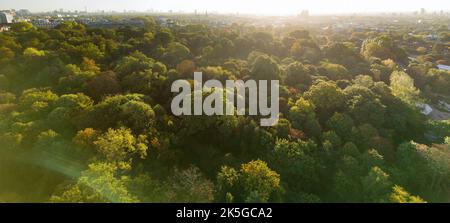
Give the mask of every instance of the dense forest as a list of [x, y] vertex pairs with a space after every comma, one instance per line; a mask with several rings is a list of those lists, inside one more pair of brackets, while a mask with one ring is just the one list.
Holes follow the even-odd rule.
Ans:
[[[450, 119], [433, 120], [421, 113], [420, 105], [440, 101], [450, 102], [450, 72], [437, 69], [436, 64], [450, 64], [449, 52], [450, 32], [447, 26], [435, 26], [441, 43], [430, 44], [420, 32], [410, 35], [414, 27], [384, 31], [357, 31], [350, 29], [339, 31], [310, 29], [295, 25], [282, 27], [235, 24], [224, 26], [213, 26], [194, 23], [170, 28], [161, 26], [152, 16], [140, 17], [145, 23], [145, 27], [91, 28], [75, 22], [63, 23], [52, 29], [37, 28], [26, 22], [14, 23], [9, 31], [0, 33], [0, 202], [336, 202], [450, 202]], [[170, 92], [170, 85], [177, 79], [193, 79], [193, 71], [202, 71], [204, 80], [280, 80], [280, 120], [276, 126], [260, 127], [258, 116], [173, 116], [169, 105], [176, 94]], [[421, 45], [411, 50], [411, 42]]]

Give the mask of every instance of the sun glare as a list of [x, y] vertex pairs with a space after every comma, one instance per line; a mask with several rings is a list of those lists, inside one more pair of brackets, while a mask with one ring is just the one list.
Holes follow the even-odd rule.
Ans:
[[221, 0], [194, 0], [190, 1], [180, 0], [130, 0], [126, 1], [120, 0], [74, 1], [42, 0], [42, 4], [32, 0], [16, 0], [14, 1], [0, 1], [0, 8], [28, 8], [32, 11], [44, 11], [64, 9], [67, 10], [83, 10], [86, 8], [90, 11], [96, 11], [100, 10], [111, 11], [122, 11], [126, 10], [143, 11], [160, 11], [186, 12], [188, 13], [196, 11], [203, 12], [207, 11], [211, 12], [230, 13], [276, 15], [294, 15], [299, 13], [304, 10], [308, 10], [312, 14], [354, 13], [359, 13], [405, 11], [419, 11], [422, 7], [429, 11], [450, 11], [450, 1], [446, 0], [411, 0], [407, 1], [399, 0], [298, 0], [229, 0], [225, 1]]

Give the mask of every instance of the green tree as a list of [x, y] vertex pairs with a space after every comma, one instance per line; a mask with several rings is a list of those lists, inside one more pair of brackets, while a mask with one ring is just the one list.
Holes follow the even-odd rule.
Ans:
[[312, 73], [309, 68], [298, 62], [294, 62], [289, 65], [286, 69], [286, 75], [285, 84], [289, 85], [290, 86], [299, 86], [309, 87], [312, 81], [311, 77]]
[[420, 90], [416, 89], [414, 85], [414, 81], [409, 75], [404, 72], [400, 71], [396, 71], [391, 74], [390, 82], [391, 81], [390, 87], [391, 87], [393, 95], [394, 95], [407, 103], [412, 106], [414, 106], [420, 103], [423, 101], [420, 96]]
[[417, 196], [413, 196], [411, 195], [401, 187], [397, 185], [394, 185], [392, 194], [390, 196], [390, 201], [396, 203], [426, 203], [424, 200]]
[[[223, 189], [230, 189], [235, 192], [234, 196], [239, 200], [235, 201], [264, 202], [268, 202], [274, 192], [280, 190], [280, 178], [279, 174], [269, 168], [265, 162], [260, 160], [256, 160], [242, 165], [239, 171], [234, 170], [233, 168], [223, 167], [221, 171], [218, 175], [219, 188]], [[223, 191], [225, 195], [228, 191]]]
[[120, 92], [121, 91], [121, 87], [116, 74], [115, 73], [111, 71], [107, 71], [100, 74], [91, 79], [90, 81], [86, 83], [85, 88], [85, 90], [86, 94], [93, 98], [94, 100], [98, 101], [102, 99], [104, 97], [110, 95], [114, 95]]
[[147, 155], [147, 151], [148, 149], [146, 136], [142, 135], [136, 137], [132, 135], [131, 130], [124, 128], [116, 129], [109, 129], [107, 132], [100, 136], [98, 138], [94, 143], [100, 153], [104, 159], [108, 162], [116, 165], [122, 169], [127, 169], [131, 168], [132, 157], [137, 156], [143, 160]]
[[320, 118], [325, 120], [328, 117], [335, 112], [340, 110], [344, 107], [345, 99], [343, 91], [333, 82], [320, 81], [312, 86], [304, 95], [305, 99], [311, 100], [316, 107]]
[[190, 55], [190, 49], [188, 48], [184, 45], [178, 42], [173, 42], [168, 45], [168, 46], [165, 52], [162, 57], [162, 60], [173, 66], [188, 58]]
[[255, 61], [251, 64], [251, 73], [252, 77], [256, 80], [279, 80], [280, 70], [278, 65], [276, 61], [272, 58], [267, 55], [259, 55], [261, 56], [256, 57]]
[[30, 23], [26, 22], [19, 22], [17, 23], [13, 23], [12, 27], [11, 25], [11, 30], [14, 32], [19, 32], [17, 33], [24, 32], [31, 30], [33, 27], [34, 26]]
[[381, 203], [388, 202], [392, 186], [393, 186], [389, 178], [389, 175], [380, 168], [376, 166], [371, 168], [367, 176], [362, 178], [362, 184], [363, 190], [364, 202], [379, 202]]
[[110, 202], [113, 203], [129, 203], [140, 202], [137, 198], [129, 192], [126, 186], [126, 182], [128, 181], [128, 177], [124, 176], [119, 176], [117, 173], [117, 167], [107, 163], [94, 163], [89, 165], [89, 169], [83, 172], [75, 184], [71, 185], [60, 194], [53, 195], [50, 199], [50, 202], [88, 203]]
[[328, 63], [322, 62], [318, 70], [321, 74], [326, 75], [329, 79], [337, 81], [337, 80], [346, 79], [351, 79], [351, 74], [350, 76], [349, 72], [344, 66], [337, 64]]

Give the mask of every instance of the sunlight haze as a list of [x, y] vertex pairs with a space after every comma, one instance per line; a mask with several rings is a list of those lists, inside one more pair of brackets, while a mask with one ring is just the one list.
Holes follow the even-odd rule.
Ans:
[[262, 14], [273, 15], [288, 15], [297, 14], [304, 10], [309, 10], [311, 14], [348, 13], [392, 12], [407, 12], [418, 11], [422, 8], [428, 11], [450, 11], [450, 1], [442, 0], [430, 0], [426, 1], [420, 0], [401, 1], [383, 0], [317, 0], [313, 1], [307, 0], [271, 0], [267, 1], [249, 0], [231, 0], [227, 1], [207, 0], [195, 0], [191, 1], [173, 0], [99, 0], [95, 1], [81, 0], [66, 1], [52, 0], [43, 0], [39, 1], [29, 0], [0, 0], [0, 9], [21, 8], [28, 9], [34, 12], [56, 10], [62, 9], [67, 10], [85, 10], [86, 7], [89, 12], [94, 12], [99, 10], [114, 11], [132, 10], [137, 11], [146, 11], [150, 10], [166, 12], [170, 10], [174, 12], [193, 12], [196, 10], [199, 12], [207, 11], [211, 12], [228, 13]]

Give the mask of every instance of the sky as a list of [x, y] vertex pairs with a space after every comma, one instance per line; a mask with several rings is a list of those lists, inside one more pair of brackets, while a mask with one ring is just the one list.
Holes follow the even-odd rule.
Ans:
[[304, 10], [309, 10], [311, 14], [349, 13], [378, 12], [406, 12], [419, 11], [422, 7], [429, 11], [450, 11], [450, 0], [0, 0], [0, 9], [28, 9], [33, 12], [49, 11], [58, 9], [71, 10], [84, 10], [86, 6], [89, 12], [93, 12], [99, 10], [112, 11], [110, 10], [119, 11], [128, 10], [145, 11], [151, 9], [161, 11], [173, 10], [173, 12], [193, 12], [196, 10], [200, 12], [207, 10], [210, 12], [231, 13], [276, 15], [288, 15], [297, 14]]

